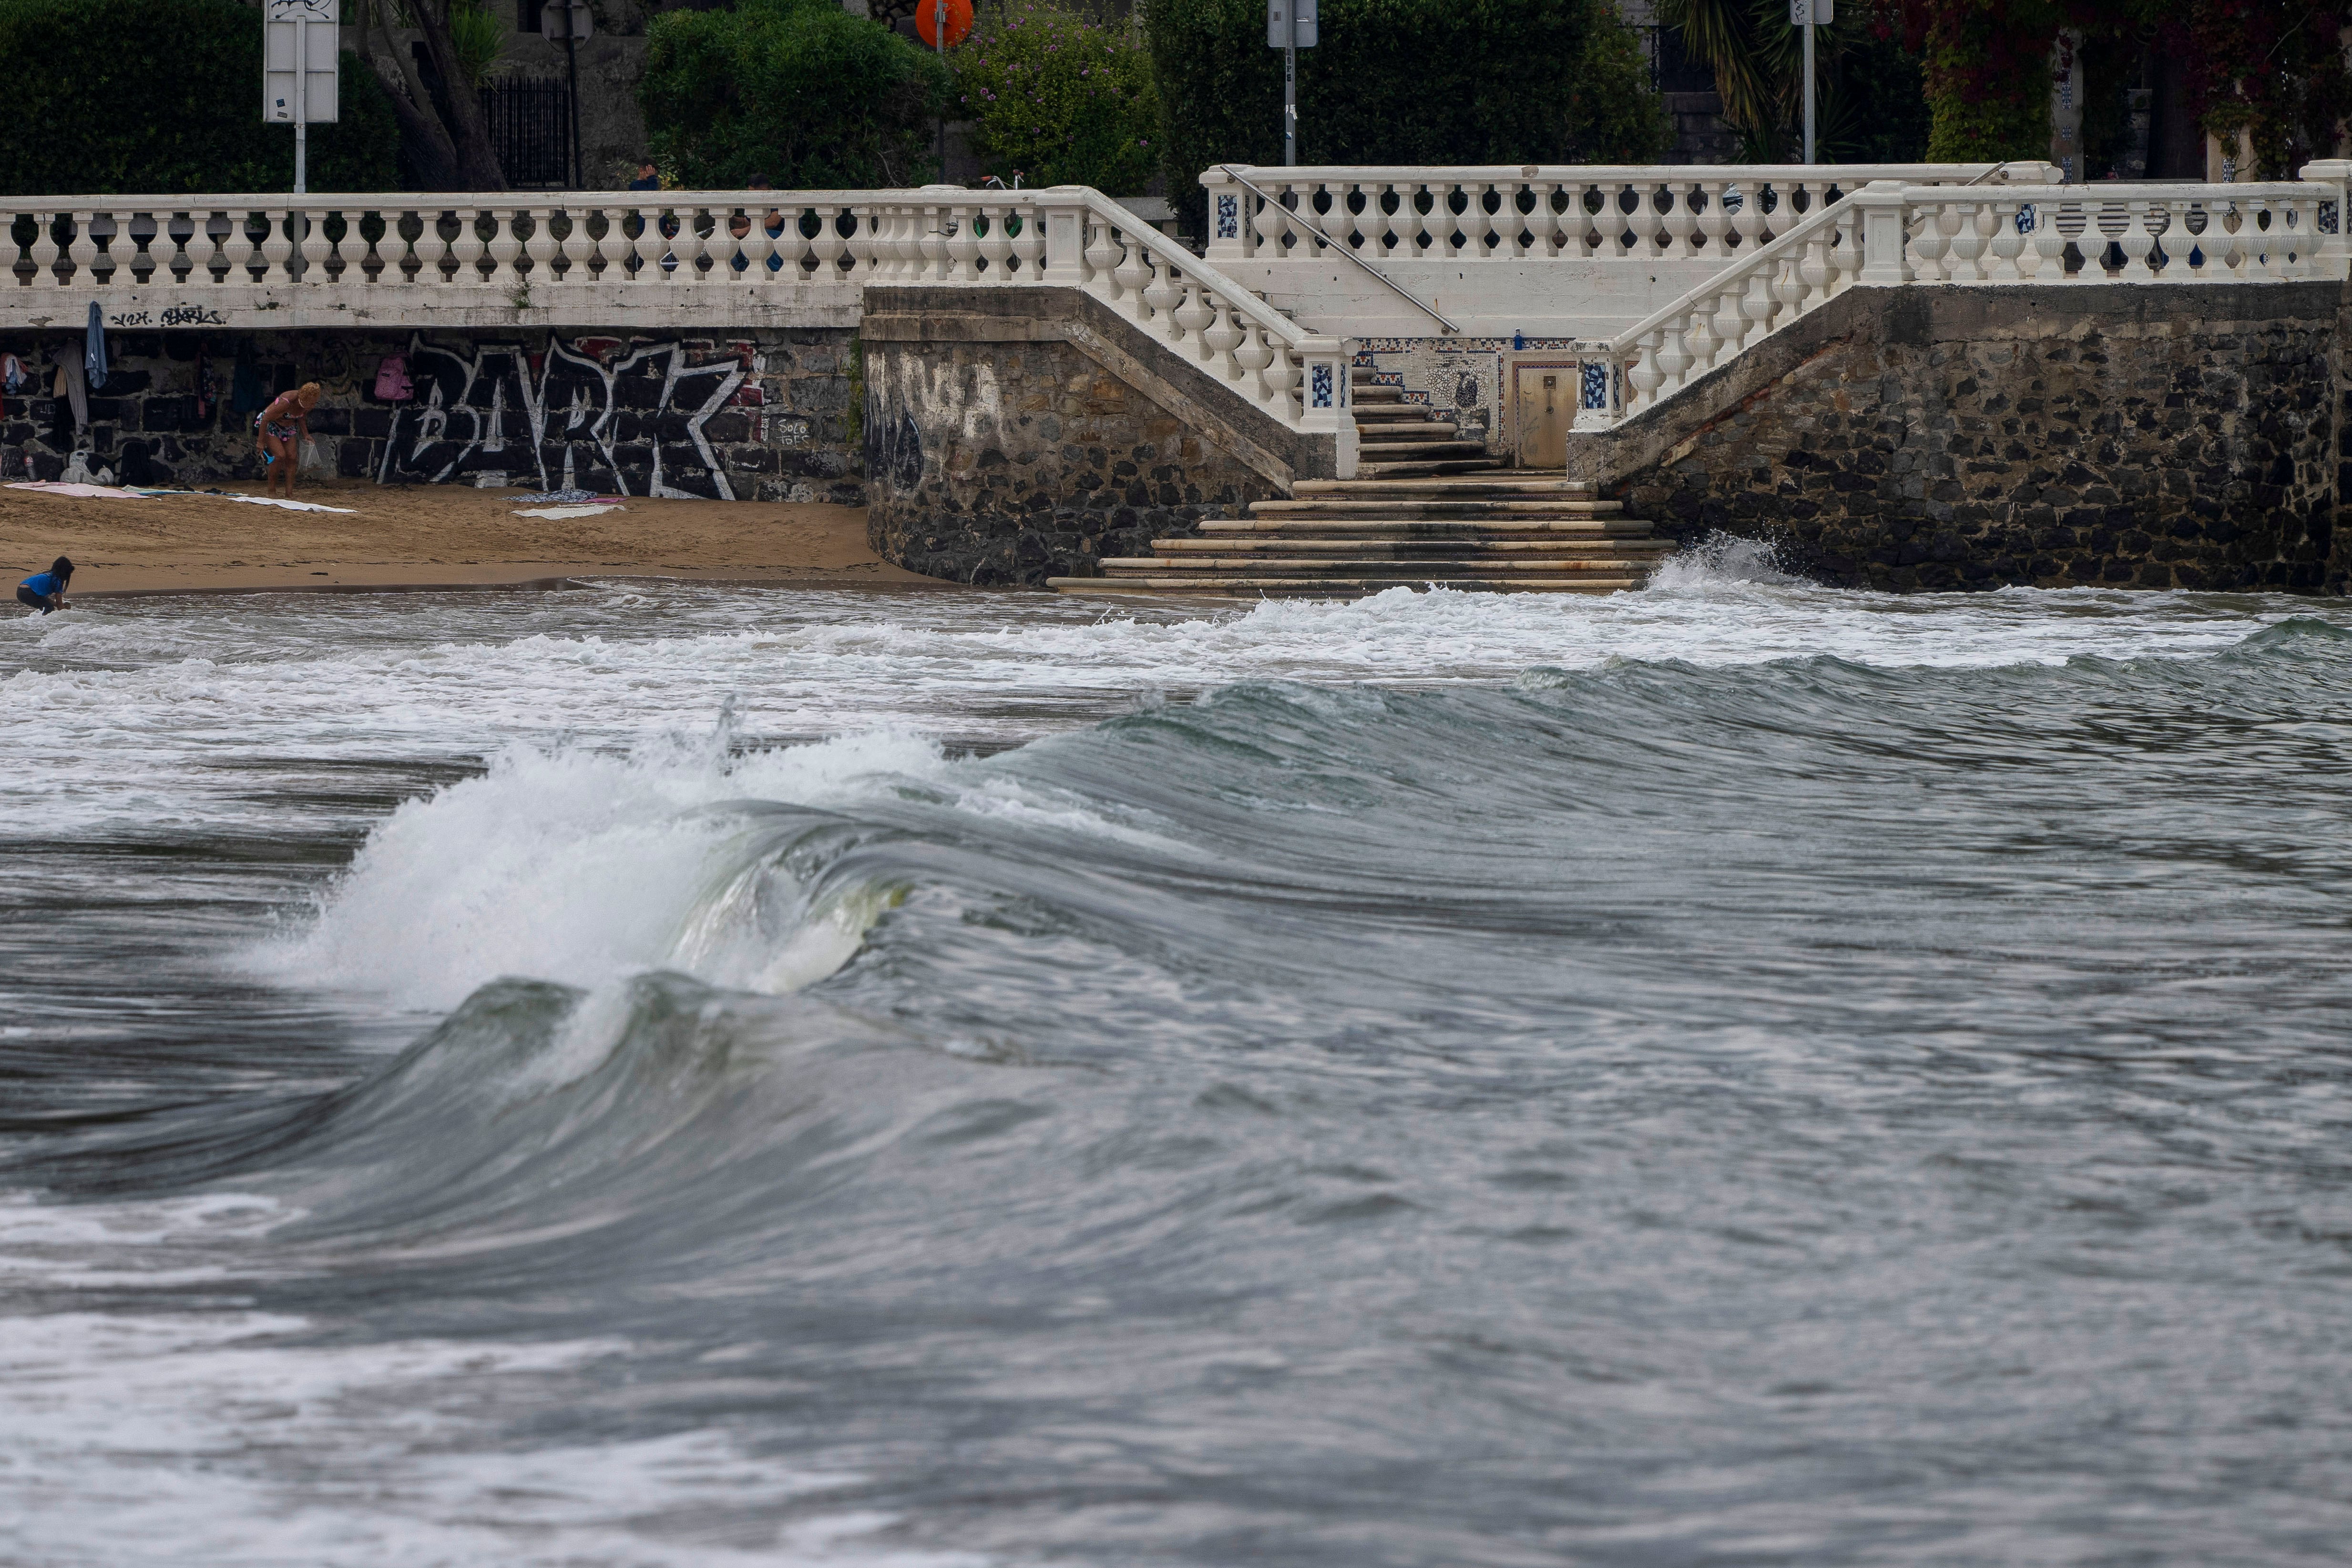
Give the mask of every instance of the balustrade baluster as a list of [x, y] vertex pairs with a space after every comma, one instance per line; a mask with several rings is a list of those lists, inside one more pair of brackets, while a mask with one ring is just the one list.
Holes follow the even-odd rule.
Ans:
[[944, 249], [950, 277], [961, 282], [972, 283], [981, 279], [977, 265], [980, 253], [979, 236], [975, 229], [979, 210], [970, 206], [959, 206], [953, 209], [949, 225], [950, 232]]
[[1957, 227], [1950, 236], [1948, 248], [1950, 278], [1955, 281], [1975, 281], [1982, 276], [1976, 261], [1986, 242], [1977, 221], [1981, 204], [1963, 201], [1950, 209], [1957, 214]]
[[1140, 259], [1148, 272], [1140, 286], [1141, 319], [1150, 321], [1165, 340], [1172, 343], [1182, 340], [1186, 329], [1174, 319], [1175, 308], [1190, 292], [1185, 284], [1175, 277], [1167, 265], [1160, 257], [1139, 255], [1141, 248], [1139, 245], [1129, 260]]
[[987, 233], [980, 237], [980, 259], [984, 265], [983, 280], [997, 285], [1013, 282], [1008, 266], [1013, 250], [1008, 226], [1012, 214], [1010, 207], [999, 206], [986, 210]]
[[[1376, 258], [1385, 258], [1396, 253], [1404, 233], [1402, 214], [1404, 199], [1395, 183], [1382, 183], [1375, 193], [1368, 195], [1365, 230], [1367, 234], [1366, 249]], [[1398, 204], [1391, 209], [1391, 201]]]
[[328, 263], [338, 257], [339, 247], [327, 235], [328, 219], [337, 215], [334, 209], [304, 209], [298, 214], [301, 231], [299, 248], [302, 260], [302, 280], [315, 287], [329, 284], [334, 278]]
[[[2271, 202], [2272, 212], [2284, 215], [2283, 253], [2279, 259], [2278, 275], [2288, 279], [2302, 279], [2314, 276], [2315, 269], [2314, 254], [2319, 239], [2316, 223], [2316, 203], [2287, 198]], [[2280, 220], [2273, 218], [2274, 229], [2282, 226]]]
[[265, 209], [266, 226], [260, 246], [264, 267], [260, 281], [266, 287], [285, 285], [293, 281], [288, 264], [295, 251], [295, 243], [289, 231], [291, 208], [281, 206]]
[[1489, 240], [1495, 236], [1494, 215], [1487, 211], [1486, 197], [1491, 186], [1485, 183], [1464, 183], [1461, 187], [1466, 203], [1462, 217], [1463, 246], [1461, 256], [1475, 261], [1487, 259], [1491, 253]]
[[[596, 280], [594, 263], [600, 258], [601, 247], [592, 230], [592, 225], [597, 214], [594, 209], [574, 206], [563, 210], [567, 222], [566, 232], [560, 243], [560, 252], [565, 263], [561, 280], [567, 284], [584, 284]], [[607, 221], [607, 235], [613, 232], [618, 224]]]
[[457, 209], [457, 231], [449, 248], [457, 265], [453, 281], [460, 286], [478, 287], [484, 281], [480, 263], [487, 247], [479, 230], [480, 208]]
[[[159, 237], [168, 237], [172, 243], [171, 253], [158, 261], [159, 271], [169, 282], [184, 283], [194, 278], [199, 264], [189, 246], [198, 232], [196, 214], [173, 213], [169, 214], [159, 214]], [[185, 235], [178, 232], [177, 225], [183, 222], [189, 223], [189, 231]]]
[[94, 281], [95, 260], [100, 251], [92, 230], [95, 214], [93, 211], [77, 211], [70, 214], [71, 237], [66, 254], [72, 266], [71, 281], [75, 287], [89, 287]]
[[1660, 360], [1664, 348], [1664, 332], [1654, 328], [1640, 338], [1633, 351], [1635, 358], [1626, 375], [1638, 395], [1627, 401], [1626, 406], [1629, 413], [1648, 405], [1666, 383], [1667, 373]]
[[553, 263], [561, 248], [553, 231], [553, 220], [557, 209], [549, 205], [519, 210], [530, 220], [531, 234], [521, 245], [522, 253], [530, 263], [528, 280], [533, 291], [548, 288], [557, 281]]
[[252, 283], [251, 259], [256, 246], [250, 226], [254, 214], [243, 209], [232, 209], [226, 214], [226, 226], [220, 242], [221, 253], [226, 263], [226, 269], [222, 281], [229, 285], [245, 286]]
[[1020, 231], [1012, 236], [1013, 254], [1018, 265], [1020, 281], [1034, 283], [1041, 279], [1046, 246], [1046, 227], [1043, 219], [1034, 207], [1025, 207], [1019, 213]]
[[1664, 252], [1662, 220], [1656, 205], [1657, 181], [1637, 181], [1628, 183], [1626, 189], [1634, 196], [1634, 209], [1626, 215], [1625, 228], [1634, 236], [1627, 253], [1656, 257]]
[[1152, 269], [1142, 242], [1134, 235], [1122, 230], [1115, 239], [1122, 253], [1112, 276], [1117, 287], [1117, 296], [1129, 314], [1139, 320], [1147, 319], [1148, 308], [1141, 293], [1151, 279]]
[[1272, 259], [1281, 259], [1288, 254], [1288, 247], [1282, 243], [1282, 236], [1286, 232], [1288, 214], [1279, 204], [1284, 186], [1266, 186], [1267, 199], [1259, 199], [1244, 190], [1239, 193], [1249, 214], [1243, 226], [1254, 236], [1249, 254]]
[[2042, 268], [2042, 254], [2033, 244], [2042, 222], [2042, 209], [2030, 203], [2000, 203], [2001, 227], [1992, 247], [2001, 260], [2001, 275], [2023, 282], [2032, 282]]
[[[1232, 354], [1235, 371], [1228, 373], [1243, 382], [1243, 388], [1254, 402], [1264, 403], [1274, 401], [1274, 389], [1265, 373], [1276, 360], [1276, 352], [1264, 327], [1255, 320], [1235, 323], [1242, 330], [1242, 340]], [[1229, 322], [1234, 319], [1232, 308], [1220, 300], [1220, 311]]]
[[1400, 252], [1408, 257], [1417, 257], [1427, 254], [1435, 240], [1430, 221], [1431, 213], [1423, 209], [1425, 197], [1433, 204], [1434, 199], [1423, 185], [1413, 183], [1402, 188], [1400, 207], [1396, 218], [1401, 242]]
[[2126, 223], [2116, 242], [2125, 258], [2119, 277], [2131, 281], [2151, 281], [2157, 275], [2149, 258], [2157, 245], [2158, 235], [2151, 220], [2150, 204], [2134, 199], [2124, 206]]
[[1082, 277], [1085, 281], [1102, 283], [1113, 301], [1118, 299], [1122, 287], [1114, 275], [1114, 270], [1124, 259], [1124, 250], [1115, 241], [1108, 225], [1090, 212], [1083, 212], [1080, 216], [1087, 240], [1081, 252], [1085, 267]]
[[1725, 183], [1717, 199], [1725, 203], [1727, 217], [1739, 254], [1751, 254], [1766, 243], [1767, 215], [1764, 210], [1766, 187], [1761, 182], [1749, 181], [1741, 183], [1738, 209], [1730, 210], [1729, 182]]
[[[821, 204], [813, 208], [817, 223], [817, 232], [805, 240], [805, 255], [814, 258], [814, 266], [811, 276], [816, 281], [833, 283], [854, 277], [859, 262], [853, 253], [853, 236], [842, 234], [840, 228], [845, 208]], [[866, 226], [861, 218], [852, 217], [853, 232], [863, 231]]]
[[[755, 206], [745, 208], [746, 234], [740, 238], [733, 232], [737, 214], [731, 205], [714, 205], [709, 209], [711, 225], [698, 252], [712, 260], [709, 270], [696, 274], [702, 280], [724, 286], [764, 281], [764, 272], [755, 276], [751, 268], [746, 241], [752, 231], [761, 226], [765, 210]], [[745, 266], [739, 271], [734, 263], [741, 256]], [[698, 224], [695, 227], [698, 236], [701, 233]]]
[[1201, 358], [1226, 381], [1238, 380], [1244, 369], [1234, 357], [1244, 338], [1229, 302], [1211, 297], [1205, 289], [1194, 286], [1183, 309], [1198, 312], [1206, 319], [1188, 327], [1202, 347]]
[[1273, 369], [1276, 412], [1287, 422], [1295, 423], [1305, 413], [1303, 385], [1306, 374], [1306, 361], [1297, 350], [1286, 343], [1277, 346], [1277, 354]]
[[2223, 203], [2208, 206], [2206, 226], [2200, 241], [2206, 252], [2208, 275], [2223, 281], [2240, 281], [2246, 255], [2242, 241], [2242, 217], [2236, 203]]
[[1667, 182], [1660, 187], [1671, 204], [1660, 219], [1665, 236], [1664, 243], [1664, 254], [1679, 257], [1696, 255], [1691, 238], [1698, 230], [1698, 216], [1692, 204], [1692, 193], [1697, 188], [1695, 183]]
[[1693, 301], [1684, 319], [1685, 324], [1679, 334], [1683, 350], [1688, 357], [1686, 378], [1695, 381], [1712, 368], [1721, 342], [1713, 327], [1713, 319], [1720, 304], [1717, 297], [1708, 293]]

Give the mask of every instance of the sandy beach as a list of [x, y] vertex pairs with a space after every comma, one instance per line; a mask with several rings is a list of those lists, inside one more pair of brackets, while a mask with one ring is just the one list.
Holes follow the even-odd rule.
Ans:
[[[74, 597], [180, 591], [384, 589], [514, 585], [581, 577], [642, 577], [909, 589], [954, 587], [889, 565], [867, 549], [863, 509], [825, 505], [622, 498], [620, 510], [554, 518], [517, 516], [525, 490], [483, 490], [448, 486], [386, 486], [348, 479], [303, 485], [296, 498], [351, 510], [316, 513], [246, 504], [203, 493], [132, 498], [83, 497], [0, 487], [0, 568], [11, 584], [64, 553], [75, 560]], [[258, 486], [225, 485], [222, 489], [257, 495]]]

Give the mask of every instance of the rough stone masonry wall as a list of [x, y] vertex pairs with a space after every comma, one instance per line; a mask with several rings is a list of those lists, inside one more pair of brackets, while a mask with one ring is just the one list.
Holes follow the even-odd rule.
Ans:
[[[261, 471], [249, 413], [233, 406], [240, 355], [267, 396], [315, 379], [325, 395], [309, 421], [326, 461], [337, 475], [390, 482], [572, 486], [642, 495], [862, 504], [864, 477], [850, 436], [850, 329], [806, 329], [698, 335], [491, 331], [368, 334], [345, 331], [119, 331], [109, 334], [110, 377], [89, 396], [89, 428], [77, 434], [67, 399], [53, 397], [49, 349], [80, 342], [79, 333], [0, 331], [0, 349], [20, 354], [37, 375], [26, 394], [0, 399], [0, 476], [57, 478], [79, 447], [126, 482], [162, 485], [256, 479]], [[377, 397], [374, 382], [383, 359], [404, 356], [414, 389], [405, 402]]]
[[1723, 412], [1675, 437], [1609, 487], [1664, 532], [1689, 541], [1716, 530], [1776, 539], [1794, 565], [1833, 583], [1921, 591], [2019, 584], [2343, 591], [2352, 551], [2336, 548], [2339, 400], [2352, 411], [2352, 380], [2343, 383], [2342, 285], [2315, 284], [1854, 288], [1797, 329], [1811, 339], [1776, 348], [1789, 361], [1759, 386], [1733, 381], [1697, 397]]
[[1097, 575], [1103, 558], [1147, 556], [1153, 538], [1194, 534], [1202, 519], [1239, 516], [1246, 502], [1286, 494], [1288, 478], [1328, 473], [1331, 456], [1308, 438], [1240, 408], [1205, 378], [1073, 289], [869, 289], [864, 339], [869, 542], [886, 559], [929, 575], [982, 585], [1040, 584], [1048, 577]]

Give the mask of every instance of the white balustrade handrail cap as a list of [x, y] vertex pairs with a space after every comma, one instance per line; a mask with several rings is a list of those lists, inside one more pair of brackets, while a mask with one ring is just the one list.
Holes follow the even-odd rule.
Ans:
[[1937, 186], [1906, 186], [1901, 193], [1907, 203], [1946, 204], [2027, 201], [2073, 205], [2115, 202], [2189, 200], [2210, 201], [2285, 199], [2333, 200], [2337, 193], [2331, 186], [2314, 182], [2230, 183], [2161, 183], [2105, 181], [2087, 183], [1985, 186], [1966, 190]]
[[[1867, 179], [1969, 179], [2002, 168], [2002, 163], [1895, 163], [1735, 165], [1591, 165], [1394, 166], [1374, 165], [1285, 166], [1230, 165], [1236, 173], [1262, 184], [1349, 183], [1487, 183], [1534, 180], [1586, 183], [1601, 181], [1643, 180], [1738, 184], [1788, 181], [1846, 185]], [[2054, 180], [2063, 173], [2057, 164], [2011, 162], [2006, 167], [2025, 172], [2040, 169]], [[1199, 179], [1204, 186], [1230, 183], [1223, 165], [1203, 171]]]

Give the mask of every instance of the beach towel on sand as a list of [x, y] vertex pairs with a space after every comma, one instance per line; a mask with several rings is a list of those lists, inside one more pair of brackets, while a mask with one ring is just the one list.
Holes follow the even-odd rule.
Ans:
[[134, 489], [93, 484], [29, 481], [7, 483], [6, 488], [36, 491], [48, 494], [87, 498], [131, 499], [147, 498], [146, 494]]

